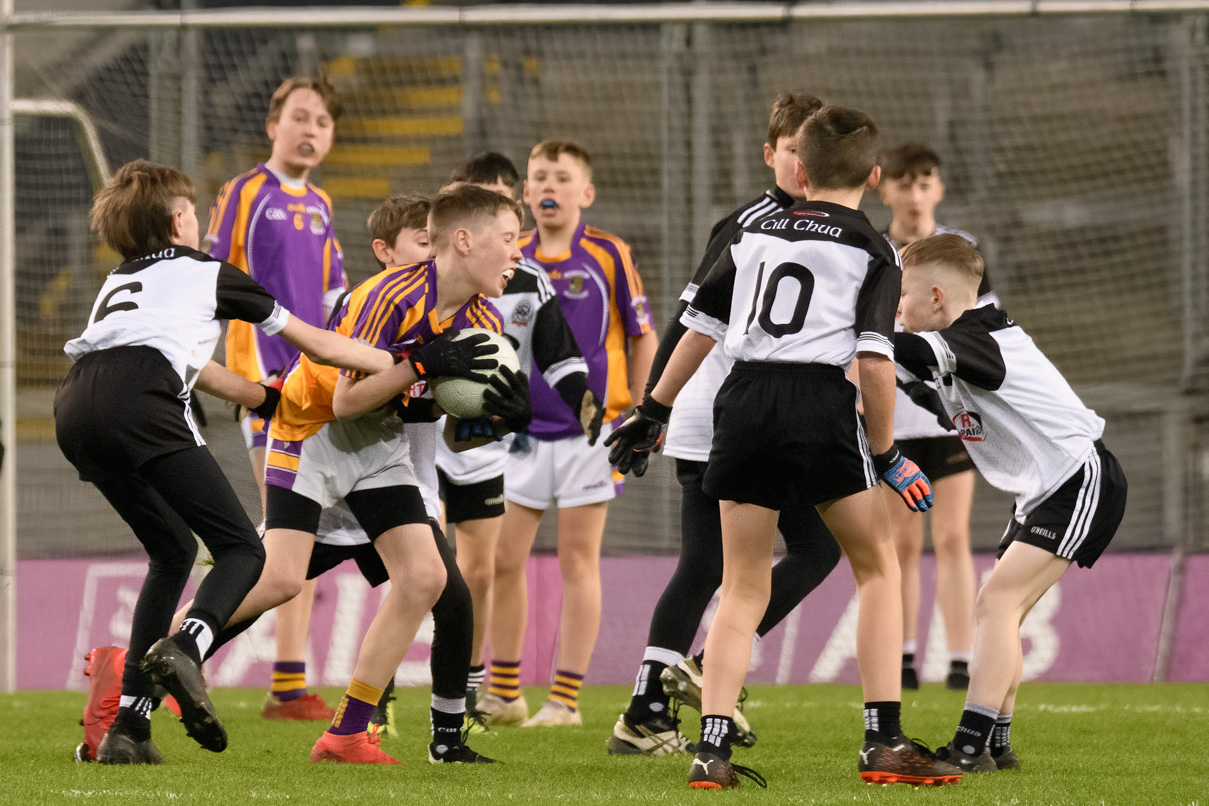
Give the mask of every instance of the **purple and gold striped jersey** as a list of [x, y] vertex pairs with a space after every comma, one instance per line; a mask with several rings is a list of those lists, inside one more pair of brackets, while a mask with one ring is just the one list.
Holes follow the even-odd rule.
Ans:
[[[574, 236], [570, 250], [560, 255], [549, 256], [540, 251], [535, 231], [523, 234], [520, 241], [521, 252], [545, 270], [555, 289], [561, 308], [587, 364], [589, 388], [606, 404], [605, 422], [612, 421], [631, 404], [628, 379], [627, 338], [648, 333], [652, 328], [649, 306], [628, 245], [621, 239], [604, 231], [581, 223]], [[582, 435], [583, 429], [575, 414], [539, 374], [534, 373], [530, 380], [533, 416], [529, 434], [540, 439], [553, 440]]]
[[[330, 330], [381, 349], [403, 349], [411, 345], [425, 343], [444, 331], [468, 328], [484, 328], [496, 333], [502, 332], [502, 321], [499, 313], [486, 297], [475, 295], [446, 320], [438, 321], [436, 310], [436, 269], [432, 260], [421, 263], [387, 269], [360, 284], [350, 292], [328, 326]], [[356, 373], [312, 362], [306, 355], [299, 355], [288, 368], [277, 413], [271, 421], [270, 432], [271, 439], [292, 442], [312, 436], [326, 423], [335, 419], [332, 409], [332, 399], [339, 374], [356, 377]]]
[[[247, 273], [300, 319], [320, 328], [325, 325], [325, 297], [330, 306], [347, 285], [342, 253], [333, 228], [331, 198], [311, 183], [296, 189], [283, 184], [272, 171], [262, 164], [224, 184], [212, 207], [203, 249], [216, 258], [227, 261]], [[230, 322], [226, 342], [226, 366], [248, 380], [259, 381], [272, 372], [281, 372], [299, 353], [279, 336], [266, 336], [245, 322]]]

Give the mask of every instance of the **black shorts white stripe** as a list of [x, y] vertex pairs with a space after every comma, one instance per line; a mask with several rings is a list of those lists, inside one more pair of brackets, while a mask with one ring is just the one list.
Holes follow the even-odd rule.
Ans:
[[803, 504], [812, 505], [858, 493], [878, 483], [865, 436], [856, 411], [856, 387], [846, 379], [842, 369], [834, 365], [761, 362], [737, 362], [719, 391], [714, 406], [715, 431], [703, 485], [704, 491], [714, 498], [781, 510], [793, 492]]
[[1117, 459], [1097, 440], [1092, 451], [1080, 468], [1021, 522], [1013, 519], [999, 545], [998, 557], [1002, 557], [1008, 546], [1017, 541], [1038, 547], [1085, 567], [1091, 567], [1108, 545], [1123, 518], [1127, 494], [1127, 482]]
[[189, 391], [163, 354], [153, 347], [134, 346], [112, 348], [85, 354], [74, 364], [56, 392], [54, 408], [57, 439], [64, 454], [86, 481], [124, 475], [137, 469], [150, 460], [164, 454], [206, 445], [194, 422], [189, 406]]
[[446, 522], [453, 524], [471, 520], [487, 519], [503, 516], [505, 509], [504, 479], [502, 475], [481, 481], [462, 484], [452, 481], [442, 469], [438, 468], [440, 495], [445, 504]]

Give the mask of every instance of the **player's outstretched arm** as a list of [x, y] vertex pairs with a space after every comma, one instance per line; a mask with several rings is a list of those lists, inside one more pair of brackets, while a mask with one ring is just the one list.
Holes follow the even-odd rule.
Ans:
[[893, 420], [896, 379], [893, 359], [879, 353], [863, 352], [858, 355], [858, 372], [868, 440], [875, 468], [883, 480], [897, 491], [911, 510], [921, 512], [931, 508], [933, 501], [931, 483], [914, 462], [902, 455], [893, 441]]
[[606, 439], [606, 445], [611, 446], [609, 460], [623, 473], [633, 471], [638, 477], [645, 473], [650, 452], [659, 446], [669, 418], [672, 406], [680, 391], [716, 344], [714, 338], [690, 329], [679, 342], [654, 390], [647, 394], [643, 402], [626, 421]]
[[250, 381], [230, 371], [218, 363], [211, 360], [200, 370], [195, 387], [217, 397], [237, 404], [254, 412], [263, 419], [271, 419], [275, 411], [281, 396], [280, 391], [274, 387]]
[[316, 363], [338, 367], [369, 374], [382, 372], [394, 366], [395, 361], [390, 353], [353, 340], [335, 332], [315, 327], [292, 315], [280, 334], [287, 342], [300, 350]]

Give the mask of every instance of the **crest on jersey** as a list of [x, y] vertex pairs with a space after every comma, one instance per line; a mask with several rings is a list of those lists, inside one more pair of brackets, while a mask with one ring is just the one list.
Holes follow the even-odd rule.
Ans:
[[512, 323], [518, 326], [527, 326], [533, 316], [533, 307], [529, 301], [523, 300], [517, 304], [512, 313]]
[[318, 211], [310, 211], [310, 229], [313, 234], [321, 234], [324, 230], [324, 223], [322, 217]]
[[636, 315], [639, 320], [645, 320], [647, 317], [647, 310], [645, 298], [637, 298], [633, 300], [632, 305]]
[[588, 293], [585, 287], [586, 274], [578, 272], [568, 272], [566, 276], [568, 283], [567, 291], [565, 292], [567, 297], [575, 299], [581, 299], [587, 297]]
[[953, 423], [961, 439], [965, 441], [982, 442], [985, 436], [980, 415], [974, 412], [962, 411], [953, 417]]

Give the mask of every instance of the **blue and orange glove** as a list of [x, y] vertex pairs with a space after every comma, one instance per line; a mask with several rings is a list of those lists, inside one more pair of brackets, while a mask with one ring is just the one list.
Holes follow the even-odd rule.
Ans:
[[636, 476], [642, 476], [647, 470], [650, 453], [660, 447], [670, 417], [671, 407], [662, 405], [648, 395], [644, 401], [627, 420], [606, 438], [605, 445], [610, 447], [609, 462], [623, 474], [631, 472]]
[[910, 510], [923, 513], [933, 506], [933, 495], [931, 483], [915, 462], [902, 455], [897, 445], [893, 445], [887, 452], [873, 457], [874, 467], [883, 480], [893, 488], [903, 499]]

